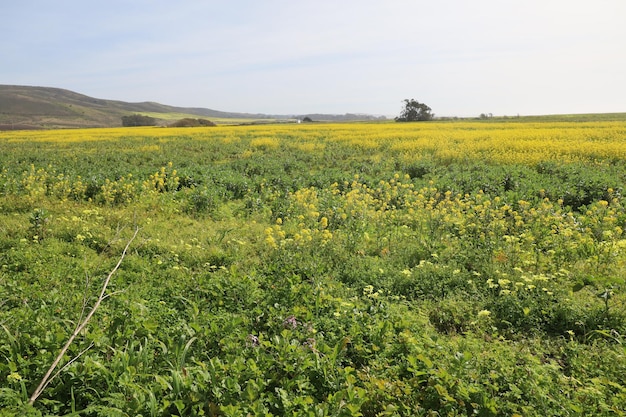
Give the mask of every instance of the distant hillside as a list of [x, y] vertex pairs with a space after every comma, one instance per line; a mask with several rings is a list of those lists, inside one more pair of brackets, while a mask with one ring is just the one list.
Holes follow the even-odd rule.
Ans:
[[136, 113], [167, 114], [173, 113], [212, 118], [262, 119], [270, 117], [265, 115], [225, 112], [202, 108], [184, 108], [164, 105], [152, 102], [131, 103], [94, 98], [64, 89], [43, 87], [0, 85], [0, 128], [8, 129], [31, 128], [95, 127], [110, 127], [121, 126], [121, 116]]
[[312, 115], [272, 115], [226, 112], [203, 108], [187, 108], [170, 106], [152, 102], [132, 103], [94, 98], [68, 90], [58, 88], [4, 85], [0, 85], [0, 129], [76, 128], [81, 127], [112, 127], [121, 126], [121, 117], [135, 113], [147, 114], [160, 120], [161, 124], [171, 123], [172, 119], [181, 115], [185, 117], [193, 116], [214, 119], [231, 119], [240, 122], [255, 122], [302, 119], [306, 116], [318, 121], [327, 120], [339, 121], [356, 120], [372, 120], [376, 117], [361, 114], [329, 115], [318, 114]]

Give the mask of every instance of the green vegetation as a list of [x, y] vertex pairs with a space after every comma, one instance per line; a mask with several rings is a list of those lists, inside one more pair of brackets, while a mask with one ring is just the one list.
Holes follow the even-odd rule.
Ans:
[[132, 115], [122, 116], [121, 120], [124, 127], [148, 126], [154, 126], [157, 124], [157, 120], [151, 117], [139, 114], [134, 114]]
[[225, 112], [202, 108], [186, 108], [170, 106], [152, 102], [132, 103], [94, 98], [67, 90], [55, 88], [4, 85], [0, 85], [0, 130], [33, 129], [104, 127], [120, 127], [122, 117], [140, 114], [158, 119], [157, 124], [186, 117], [216, 118], [229, 120], [234, 119], [249, 121], [270, 119], [266, 115]]
[[431, 108], [425, 104], [419, 102], [414, 99], [404, 99], [404, 107], [401, 112], [400, 116], [395, 118], [395, 122], [405, 122], [428, 121], [432, 120], [434, 117], [434, 115]]
[[197, 127], [216, 126], [215, 123], [205, 119], [187, 118], [183, 118], [169, 125], [171, 127]]
[[[0, 85], [0, 130], [51, 129], [65, 128], [120, 127], [122, 117], [135, 117], [141, 115], [156, 119], [155, 124], [163, 126], [182, 118], [207, 118], [218, 124], [249, 124], [294, 122], [305, 116], [255, 114], [219, 111], [205, 108], [187, 108], [170, 106], [152, 102], [131, 103], [113, 100], [98, 99], [59, 88]], [[362, 114], [347, 114], [341, 115], [318, 114], [309, 116], [316, 120], [339, 121], [380, 120], [385, 118]]]
[[[625, 227], [626, 160], [620, 150], [605, 158], [591, 150], [599, 143], [597, 125], [584, 125], [586, 139], [575, 161], [562, 162], [550, 156], [538, 163], [519, 148], [520, 162], [504, 163], [463, 152], [457, 157], [419, 143], [424, 135], [435, 141], [443, 128], [463, 130], [477, 139], [453, 139], [471, 149], [508, 129], [522, 129], [536, 141], [554, 141], [561, 126], [479, 122], [460, 124], [395, 124], [232, 126], [190, 129], [132, 129], [82, 131], [1, 133], [0, 143], [0, 416], [243, 416], [247, 415], [350, 416], [603, 416], [626, 415]], [[59, 373], [31, 406], [28, 399], [67, 340], [97, 301], [102, 287], [138, 226], [139, 232], [109, 284], [100, 307], [63, 356]], [[626, 126], [609, 125], [618, 147]]]

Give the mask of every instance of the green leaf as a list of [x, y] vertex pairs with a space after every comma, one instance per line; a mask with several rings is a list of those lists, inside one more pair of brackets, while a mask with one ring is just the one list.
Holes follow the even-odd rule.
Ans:
[[181, 416], [185, 414], [182, 413], [185, 411], [185, 405], [183, 401], [181, 400], [177, 400], [173, 402]]
[[422, 354], [420, 354], [416, 356], [416, 358], [425, 364], [427, 368], [432, 368], [433, 366], [433, 364], [431, 360]]

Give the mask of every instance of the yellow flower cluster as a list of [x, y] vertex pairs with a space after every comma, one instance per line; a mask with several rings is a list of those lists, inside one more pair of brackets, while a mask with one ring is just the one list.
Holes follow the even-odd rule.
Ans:
[[102, 197], [105, 203], [110, 204], [124, 204], [133, 200], [136, 196], [136, 182], [132, 179], [132, 173], [121, 177], [113, 182], [107, 178], [101, 187], [102, 193]]
[[151, 175], [148, 180], [144, 181], [142, 185], [143, 190], [154, 192], [163, 192], [176, 190], [178, 188], [180, 180], [175, 169], [172, 169], [174, 163], [169, 162], [166, 167], [161, 167], [159, 171]]
[[[55, 168], [51, 167], [38, 169], [31, 165], [29, 170], [24, 172], [16, 181], [17, 191], [34, 202], [50, 195], [62, 201], [70, 199], [78, 201], [85, 200], [88, 195], [88, 184], [82, 177], [70, 178], [67, 174], [57, 173]], [[125, 204], [137, 198], [141, 192], [146, 193], [159, 193], [178, 190], [180, 180], [175, 169], [173, 169], [171, 161], [167, 166], [161, 168], [147, 179], [141, 183], [130, 174], [124, 175], [114, 180], [106, 178], [99, 189], [98, 201], [107, 204]], [[11, 182], [7, 179], [6, 183]]]
[[446, 262], [460, 254], [478, 254], [489, 257], [488, 262], [506, 269], [520, 268], [537, 273], [554, 273], [564, 267], [570, 268], [582, 263], [589, 268], [605, 268], [615, 264], [624, 252], [624, 233], [620, 225], [624, 208], [617, 199], [592, 203], [585, 213], [578, 213], [564, 207], [561, 201], [552, 201], [546, 198], [532, 204], [528, 201], [506, 202], [500, 197], [491, 197], [481, 191], [464, 195], [438, 191], [434, 184], [417, 190], [407, 177], [396, 176], [370, 187], [357, 176], [350, 182], [335, 184], [323, 189], [309, 188], [298, 190], [288, 196], [289, 206], [286, 217], [266, 230], [266, 243], [275, 248], [290, 242], [300, 245], [315, 242], [325, 244], [332, 240], [348, 250], [358, 254], [390, 255], [406, 246], [406, 242], [418, 242], [431, 252], [433, 258]]
[[264, 150], [273, 149], [278, 147], [280, 143], [278, 139], [274, 137], [258, 137], [251, 140], [250, 145], [253, 148]]
[[523, 291], [530, 292], [542, 292], [550, 296], [554, 294], [549, 287], [563, 281], [566, 278], [570, 277], [571, 273], [567, 270], [561, 269], [552, 273], [526, 273], [522, 268], [516, 267], [509, 273], [497, 270], [493, 273], [495, 278], [490, 278], [486, 280], [488, 288], [496, 290], [501, 295], [509, 295], [518, 293]]
[[295, 245], [300, 246], [310, 244], [319, 244], [323, 246], [327, 244], [333, 238], [333, 234], [329, 229], [329, 219], [325, 216], [320, 216], [320, 203], [316, 189], [311, 187], [299, 190], [288, 195], [290, 203], [288, 219], [278, 218], [273, 226], [265, 229], [265, 243], [272, 248], [284, 247], [286, 245]]
[[393, 155], [408, 162], [420, 158], [427, 157], [440, 164], [448, 164], [456, 161], [477, 160], [494, 163], [534, 165], [543, 161], [553, 161], [561, 163], [580, 162], [603, 164], [626, 160], [626, 122], [523, 122], [507, 121], [486, 123], [474, 121], [432, 122], [420, 124], [404, 123], [280, 125], [235, 126], [190, 131], [176, 128], [166, 129], [150, 127], [103, 129], [89, 129], [10, 132], [0, 132], [0, 140], [8, 142], [46, 142], [58, 147], [69, 147], [78, 142], [125, 140], [144, 140], [147, 136], [155, 141], [146, 145], [152, 152], [160, 149], [158, 144], [191, 135], [197, 141], [220, 141], [226, 144], [249, 139], [250, 148], [254, 150], [268, 150], [282, 146], [307, 152], [317, 152], [336, 146], [357, 149], [372, 156], [373, 160]]
[[29, 170], [23, 173], [19, 182], [20, 188], [24, 191], [23, 195], [28, 196], [32, 201], [47, 196], [53, 196], [61, 200], [73, 199], [74, 200], [81, 200], [85, 198], [87, 186], [79, 175], [76, 179], [70, 179], [67, 175], [60, 173], [56, 173], [54, 168], [48, 166], [48, 170], [42, 168], [36, 169], [32, 164]]

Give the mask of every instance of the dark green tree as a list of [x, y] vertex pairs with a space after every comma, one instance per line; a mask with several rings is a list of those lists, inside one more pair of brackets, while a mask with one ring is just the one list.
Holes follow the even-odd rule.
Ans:
[[395, 118], [395, 121], [400, 122], [427, 121], [434, 119], [434, 113], [432, 113], [432, 109], [428, 106], [413, 99], [404, 99], [404, 106], [401, 112], [400, 116]]
[[190, 127], [213, 126], [217, 125], [209, 120], [203, 119], [183, 118], [169, 125], [169, 127]]
[[143, 126], [156, 126], [156, 119], [149, 116], [137, 114], [122, 116], [122, 124], [124, 127]]

